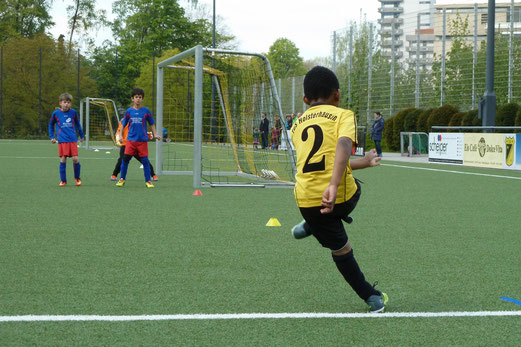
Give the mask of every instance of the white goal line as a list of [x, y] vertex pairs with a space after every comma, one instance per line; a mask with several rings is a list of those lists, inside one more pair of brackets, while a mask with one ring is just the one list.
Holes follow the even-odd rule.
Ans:
[[344, 318], [349, 319], [372, 318], [414, 318], [463, 317], [490, 317], [521, 316], [521, 310], [516, 311], [485, 311], [463, 312], [459, 311], [453, 312], [402, 312], [380, 313], [318, 313], [314, 312], [308, 313], [242, 313], [220, 314], [183, 314], [161, 315], [129, 315], [125, 316], [103, 315], [31, 315], [9, 316], [0, 316], [0, 323], [7, 322], [46, 322], [69, 321], [110, 321], [114, 322], [125, 321], [161, 321], [168, 320], [172, 321], [177, 320], [221, 320], [244, 319], [306, 319], [329, 318]]

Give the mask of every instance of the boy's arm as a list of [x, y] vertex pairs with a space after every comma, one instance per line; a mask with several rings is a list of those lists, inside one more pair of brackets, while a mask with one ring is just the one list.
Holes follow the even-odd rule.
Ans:
[[323, 193], [321, 214], [331, 213], [334, 207], [336, 199], [338, 187], [341, 181], [349, 161], [352, 148], [352, 140], [346, 137], [340, 137], [337, 143], [335, 158], [332, 177], [329, 185]]
[[54, 126], [55, 122], [54, 113], [51, 117], [49, 124], [48, 133], [49, 131], [49, 136], [51, 140], [51, 143], [56, 143], [56, 141], [54, 131]]
[[80, 142], [83, 142], [84, 138], [84, 134], [82, 129], [81, 124], [80, 124], [78, 115], [76, 113], [74, 120], [77, 126], [78, 133], [80, 134]]
[[151, 127], [152, 132], [155, 139], [156, 138], [158, 140], [162, 139], [161, 138], [161, 136], [156, 133], [156, 129], [155, 124], [152, 124]]
[[350, 165], [352, 170], [363, 169], [363, 168], [372, 167], [380, 165], [381, 156], [379, 158], [375, 149], [371, 149], [370, 151], [366, 152], [364, 157], [351, 160]]

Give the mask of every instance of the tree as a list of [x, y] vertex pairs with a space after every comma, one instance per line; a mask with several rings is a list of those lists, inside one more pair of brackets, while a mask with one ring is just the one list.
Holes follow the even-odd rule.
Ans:
[[286, 38], [278, 38], [270, 47], [267, 56], [273, 72], [274, 79], [285, 78], [305, 74], [306, 71], [303, 62], [303, 58], [299, 56], [299, 50], [293, 42]]
[[46, 0], [2, 0], [0, 3], [0, 42], [4, 42], [9, 39], [18, 37], [33, 38], [35, 35], [44, 33], [53, 23], [49, 14], [50, 1]]
[[87, 31], [94, 26], [98, 24], [105, 25], [106, 23], [106, 14], [105, 10], [96, 10], [95, 5], [97, 0], [73, 0], [74, 5], [67, 6], [67, 12], [70, 19], [68, 24], [69, 28], [69, 52], [72, 46], [73, 38], [75, 32]]
[[[186, 17], [184, 9], [178, 4], [179, 0], [116, 0], [113, 5], [113, 12], [117, 15], [112, 27], [116, 43], [107, 42], [101, 47], [95, 49], [92, 56], [97, 70], [94, 75], [100, 86], [100, 91], [104, 97], [111, 97], [120, 100], [130, 98], [130, 92], [136, 79], [140, 74], [141, 67], [154, 56], [159, 57], [165, 50], [176, 49], [183, 51], [196, 45], [210, 46], [212, 42], [212, 25], [207, 19], [199, 19], [192, 21]], [[232, 37], [216, 34], [217, 45], [230, 41]]]
[[[58, 96], [65, 91], [76, 97], [77, 83], [77, 57], [69, 59], [64, 53], [64, 46], [63, 39], [57, 42], [44, 35], [38, 35], [33, 38], [10, 39], [4, 46], [4, 86], [10, 86], [4, 89], [4, 99], [2, 117], [3, 125], [2, 129], [3, 137], [25, 137], [46, 134], [50, 115], [58, 104]], [[96, 92], [94, 82], [90, 77], [90, 70], [87, 63], [84, 63], [80, 69], [81, 92], [88, 95]], [[80, 100], [74, 99], [74, 108], [78, 105]], [[39, 104], [41, 92], [41, 110]], [[41, 55], [41, 71], [40, 68], [40, 53]]]

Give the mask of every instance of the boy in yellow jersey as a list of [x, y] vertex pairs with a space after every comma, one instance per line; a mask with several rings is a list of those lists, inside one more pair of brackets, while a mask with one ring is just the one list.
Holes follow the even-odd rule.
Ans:
[[383, 312], [387, 301], [387, 295], [377, 290], [367, 282], [356, 261], [342, 221], [349, 222], [353, 220], [349, 216], [358, 202], [361, 192], [359, 183], [352, 175], [353, 170], [379, 165], [380, 159], [375, 150], [368, 151], [363, 158], [350, 159], [350, 155], [357, 140], [356, 118], [352, 111], [339, 108], [340, 93], [338, 79], [332, 71], [324, 67], [316, 66], [307, 73], [304, 80], [304, 102], [311, 107], [293, 124], [291, 131], [291, 139], [297, 154], [297, 165], [296, 183], [294, 192], [296, 201], [304, 220], [291, 230], [296, 239], [312, 235], [319, 241], [322, 246], [331, 250], [333, 259], [339, 271], [358, 296], [368, 304], [371, 312]]

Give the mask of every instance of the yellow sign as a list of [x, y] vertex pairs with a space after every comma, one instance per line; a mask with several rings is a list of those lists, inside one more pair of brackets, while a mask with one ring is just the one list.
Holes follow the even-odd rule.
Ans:
[[496, 168], [503, 168], [503, 165], [505, 157], [504, 148], [505, 144], [504, 139], [504, 134], [474, 133], [466, 133], [464, 137], [463, 165]]
[[514, 162], [515, 144], [515, 135], [511, 135], [513, 136], [511, 137], [507, 136], [505, 136], [505, 147], [506, 151], [505, 156], [505, 163], [508, 167], [512, 166]]

